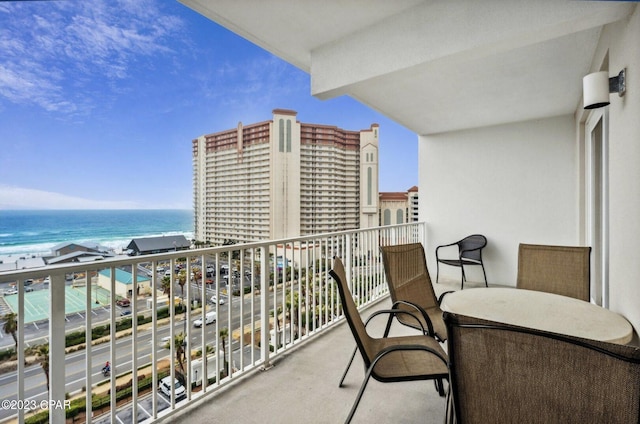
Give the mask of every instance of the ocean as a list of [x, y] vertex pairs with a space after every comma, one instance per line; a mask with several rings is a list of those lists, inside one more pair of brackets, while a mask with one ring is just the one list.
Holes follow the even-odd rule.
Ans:
[[183, 235], [188, 239], [193, 239], [193, 212], [189, 210], [0, 210], [0, 256], [19, 255], [45, 255], [50, 253], [52, 247], [62, 243], [96, 243], [112, 249], [117, 253], [122, 252], [133, 238], [167, 235]]

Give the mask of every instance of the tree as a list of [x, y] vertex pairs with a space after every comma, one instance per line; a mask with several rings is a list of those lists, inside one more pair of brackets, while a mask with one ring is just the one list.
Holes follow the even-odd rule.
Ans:
[[176, 360], [184, 377], [185, 373], [184, 363], [186, 359], [185, 344], [186, 336], [185, 338], [185, 333], [181, 332], [174, 336], [174, 344], [176, 355]]
[[44, 344], [39, 346], [36, 352], [36, 355], [40, 363], [44, 373], [45, 373], [47, 389], [49, 391], [49, 344]]
[[161, 285], [163, 292], [163, 294], [167, 295], [170, 294], [171, 288], [171, 279], [169, 276], [165, 276], [161, 281]]
[[181, 289], [182, 298], [184, 299], [184, 286], [186, 283], [187, 278], [186, 271], [187, 270], [182, 269], [179, 273], [177, 279], [178, 284], [180, 285]]
[[229, 361], [227, 360], [226, 343], [227, 340], [229, 335], [229, 331], [226, 327], [222, 329], [221, 329], [219, 333], [222, 345], [224, 362], [224, 368], [225, 376], [229, 376]]
[[17, 315], [14, 313], [8, 313], [4, 315], [4, 320], [5, 322], [3, 326], [3, 332], [6, 334], [11, 334], [14, 340], [15, 344], [15, 350], [17, 354], [18, 349], [18, 345], [17, 332], [18, 328]]

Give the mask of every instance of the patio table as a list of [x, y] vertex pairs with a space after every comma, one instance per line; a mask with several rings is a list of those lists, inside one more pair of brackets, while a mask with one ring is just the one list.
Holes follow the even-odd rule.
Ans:
[[453, 313], [551, 332], [595, 340], [624, 344], [631, 342], [633, 335], [633, 327], [623, 316], [594, 304], [573, 298], [544, 292], [513, 288], [474, 288], [447, 294], [443, 299], [440, 309]]

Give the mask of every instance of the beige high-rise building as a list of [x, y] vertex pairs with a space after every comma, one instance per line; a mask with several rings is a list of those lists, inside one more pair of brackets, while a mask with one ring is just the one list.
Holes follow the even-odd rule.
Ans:
[[350, 131], [328, 125], [300, 123], [296, 118], [298, 112], [275, 108], [272, 120], [246, 125], [239, 123], [236, 128], [199, 137], [193, 141], [195, 239], [218, 246], [228, 240], [239, 242], [286, 238], [342, 230], [372, 227], [378, 225], [378, 153], [379, 125], [374, 123], [368, 130]]

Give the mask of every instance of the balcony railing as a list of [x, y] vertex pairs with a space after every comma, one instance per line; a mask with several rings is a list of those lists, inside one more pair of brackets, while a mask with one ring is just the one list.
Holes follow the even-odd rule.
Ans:
[[[268, 369], [273, 358], [325, 331], [343, 318], [337, 291], [329, 273], [335, 254], [343, 258], [354, 297], [363, 308], [388, 294], [379, 249], [381, 245], [425, 241], [425, 223], [414, 223], [278, 240], [111, 259], [81, 264], [69, 264], [0, 273], [0, 283], [16, 282], [18, 294], [7, 294], [0, 300], [16, 314], [17, 371], [4, 374], [0, 388], [1, 397], [9, 401], [0, 411], [0, 421], [15, 418], [21, 423], [35, 414], [49, 414], [49, 422], [64, 422], [65, 417], [76, 417], [76, 422], [119, 422], [123, 413], [130, 422], [151, 422], [175, 413], [255, 368]], [[165, 377], [182, 383], [163, 392], [159, 385]], [[111, 375], [105, 376], [101, 371], [106, 361], [111, 363]], [[44, 368], [48, 368], [48, 391], [46, 384]], [[197, 319], [205, 324], [195, 326]]]

